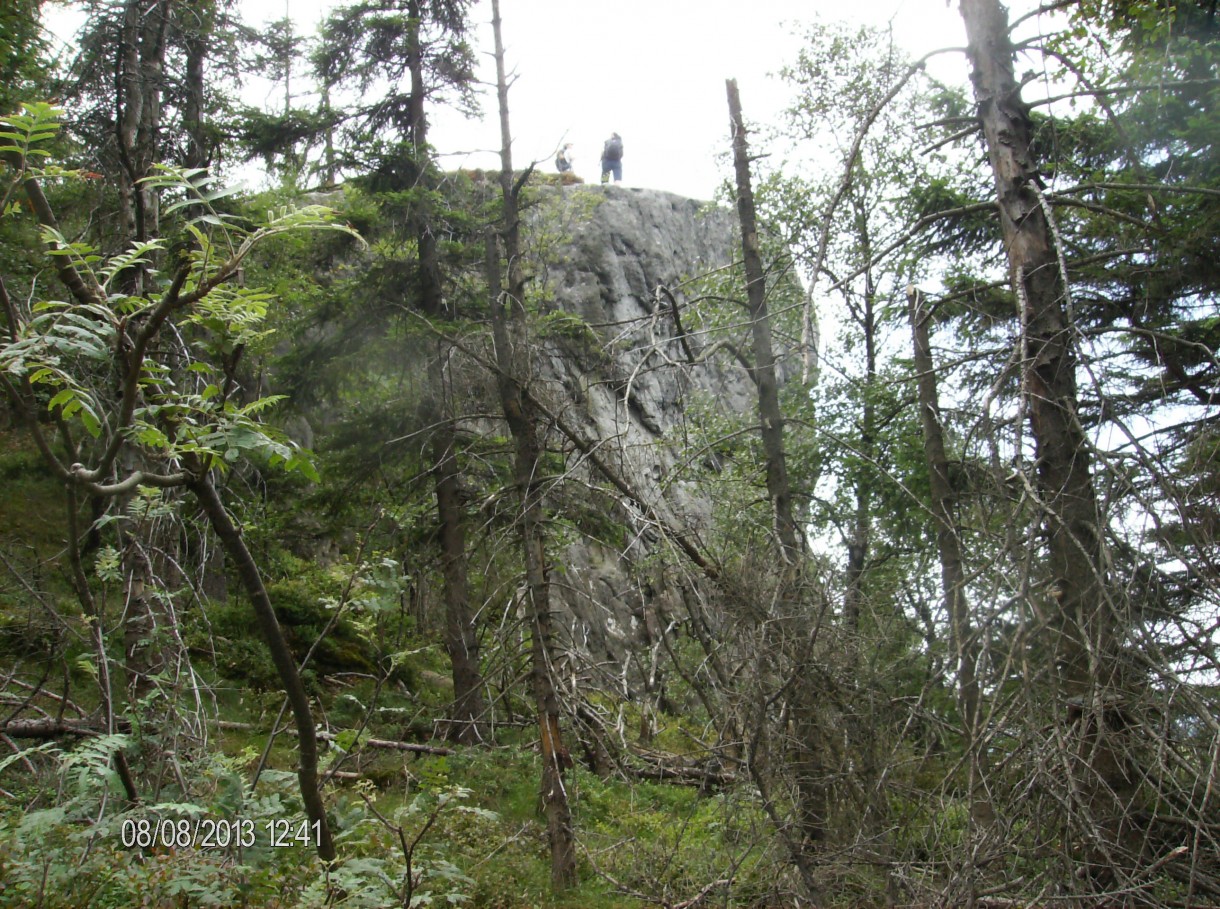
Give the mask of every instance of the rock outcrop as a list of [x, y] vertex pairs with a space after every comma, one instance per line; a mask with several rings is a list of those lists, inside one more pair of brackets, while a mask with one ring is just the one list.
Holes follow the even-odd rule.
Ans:
[[[726, 293], [741, 250], [736, 217], [730, 210], [659, 191], [612, 186], [532, 185], [524, 215], [529, 305], [539, 316], [532, 327], [531, 391], [564, 426], [550, 428], [549, 450], [565, 452], [563, 471], [570, 481], [549, 483], [547, 508], [552, 516], [551, 563], [552, 610], [572, 669], [598, 687], [635, 688], [651, 677], [649, 653], [671, 621], [682, 616], [689, 585], [678, 583], [669, 528], [678, 528], [692, 540], [707, 539], [714, 508], [706, 487], [717, 457], [683, 436], [692, 406], [751, 420], [756, 406], [753, 382], [735, 352], [749, 332], [736, 310], [724, 327], [726, 305], [710, 301]], [[322, 323], [310, 329], [310, 343], [341, 350], [368, 368], [370, 377], [408, 375], [417, 386], [402, 396], [422, 395], [427, 378], [412, 360], [423, 353], [385, 341], [386, 321], [373, 317], [360, 324], [335, 307], [346, 322]], [[499, 409], [485, 362], [456, 351], [447, 363], [460, 417], [462, 438], [504, 439], [508, 429], [491, 415]], [[294, 431], [298, 438], [360, 437], [369, 418], [350, 397], [334, 403], [316, 395]], [[490, 461], [466, 478], [467, 502], [486, 511], [479, 517], [490, 527], [512, 519], [511, 497], [502, 496], [504, 476]], [[320, 559], [328, 528], [302, 532], [303, 546]], [[376, 276], [388, 293], [410, 286], [410, 271], [392, 281]], [[377, 266], [374, 256], [343, 266], [354, 276]], [[468, 350], [491, 342], [474, 332]], [[374, 305], [387, 310], [392, 302], [377, 298]], [[621, 482], [606, 481], [607, 469]]]
[[699, 481], [707, 466], [680, 462], [679, 433], [692, 400], [730, 413], [749, 414], [755, 406], [754, 388], [747, 371], [727, 350], [713, 352], [709, 333], [691, 331], [700, 324], [697, 285], [728, 270], [741, 254], [735, 216], [730, 211], [663, 192], [612, 187], [567, 187], [540, 205], [533, 232], [546, 234], [545, 220], [557, 217], [563, 237], [537, 278], [544, 308], [578, 317], [592, 332], [580, 342], [541, 345], [535, 369], [542, 392], [568, 425], [596, 444], [599, 459], [619, 474], [635, 493], [633, 497], [607, 486], [580, 451], [574, 449], [568, 465], [610, 493], [589, 506], [619, 525], [619, 533], [585, 534], [558, 553], [551, 583], [556, 625], [565, 630], [566, 646], [584, 671], [597, 670], [597, 683], [629, 688], [649, 679], [649, 654], [670, 618], [679, 615], [680, 589], [656, 570], [653, 554], [662, 541], [660, 522], [698, 537], [711, 520], [712, 506]]

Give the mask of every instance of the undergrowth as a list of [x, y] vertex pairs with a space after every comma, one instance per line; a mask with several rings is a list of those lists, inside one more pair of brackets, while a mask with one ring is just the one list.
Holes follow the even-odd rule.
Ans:
[[[262, 736], [247, 733], [219, 739], [226, 751], [208, 750], [180, 768], [179, 780], [163, 785], [156, 799], [132, 806], [125, 798], [113, 765], [118, 749], [139, 753], [130, 735], [91, 736], [70, 747], [48, 743], [0, 758], [0, 786], [6, 797], [0, 816], [0, 905], [25, 909], [67, 909], [71, 907], [355, 907], [459, 905], [507, 909], [543, 906], [618, 909], [641, 904], [634, 894], [674, 900], [694, 894], [708, 882], [733, 875], [735, 906], [764, 900], [774, 882], [774, 866], [766, 852], [755, 849], [762, 820], [734, 791], [700, 793], [695, 788], [599, 777], [579, 767], [567, 775], [583, 849], [579, 888], [559, 898], [551, 895], [545, 824], [538, 811], [538, 755], [523, 744], [457, 750], [445, 756], [377, 755], [360, 764], [361, 779], [331, 785], [326, 795], [341, 859], [329, 870], [316, 858], [297, 793], [294, 773], [268, 768], [250, 785]], [[275, 752], [280, 767], [290, 766], [296, 754], [282, 745]], [[340, 744], [359, 751], [359, 742], [349, 737]], [[344, 752], [336, 743], [328, 756], [332, 761]]]

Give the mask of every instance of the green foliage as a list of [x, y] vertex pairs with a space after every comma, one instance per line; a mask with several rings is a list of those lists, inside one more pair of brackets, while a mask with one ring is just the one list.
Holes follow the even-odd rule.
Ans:
[[[909, 67], [888, 33], [818, 24], [787, 75], [795, 91], [784, 152], [760, 157], [758, 189], [772, 326], [781, 352], [787, 465], [812, 549], [801, 587], [784, 592], [754, 412], [691, 392], [664, 483], [695, 486], [711, 507], [685, 526], [721, 571], [713, 584], [693, 579], [662, 540], [635, 567], [668, 637], [631, 660], [649, 679], [647, 704], [596, 690], [574, 662], [571, 683], [604, 718], [624, 774], [604, 780], [577, 766], [566, 775], [583, 851], [580, 888], [560, 901], [551, 897], [525, 661], [531, 637], [514, 612], [520, 575], [508, 449], [492, 400], [482, 233], [497, 217], [488, 174], [436, 172], [411, 67], [423, 60], [424, 95], [472, 99], [465, 1], [349, 5], [330, 19], [315, 60], [326, 84], [318, 110], [295, 109], [285, 84], [283, 112], [244, 115], [246, 152], [279, 162], [286, 185], [253, 200], [235, 197], [198, 168], [158, 167], [140, 186], [157, 197], [164, 233], [123, 248], [99, 233], [118, 208], [111, 185], [75, 168], [54, 107], [36, 103], [4, 119], [0, 268], [14, 301], [0, 348], [0, 379], [58, 473], [1, 437], [0, 649], [13, 660], [3, 702], [72, 717], [57, 695], [93, 710], [105, 669], [122, 654], [114, 624], [126, 591], [123, 534], [171, 524], [184, 575], [204, 564], [193, 516], [168, 488], [185, 466], [224, 473], [229, 507], [251, 547], [328, 731], [329, 802], [343, 860], [326, 874], [306, 848], [121, 848], [125, 823], [210, 817], [299, 822], [292, 739], [281, 735], [255, 791], [247, 781], [264, 741], [244, 730], [205, 741], [134, 718], [132, 736], [93, 735], [0, 758], [0, 904], [19, 906], [625, 906], [630, 891], [662, 904], [744, 905], [789, 905], [794, 842], [836, 903], [955, 901], [958, 880], [977, 881], [1005, 900], [1077, 899], [1082, 877], [1058, 866], [1066, 844], [1043, 816], [1048, 727], [1062, 703], [1052, 692], [1037, 558], [1045, 528], [1020, 402], [1018, 300], [1007, 287], [989, 178], [973, 147], [948, 144], [976, 115], [962, 91], [924, 82], [901, 91], [850, 162], [844, 157], [861, 125]], [[1035, 156], [1068, 271], [1085, 424], [1106, 500], [1115, 602], [1133, 616], [1122, 642], [1146, 661], [1168, 648], [1159, 686], [1175, 698], [1162, 751], [1137, 765], [1151, 804], [1174, 804], [1173, 829], [1210, 830], [1190, 798], [1212, 757], [1203, 723], [1216, 697], [1174, 673], [1216, 663], [1199, 645], [1215, 623], [1214, 539], [1220, 524], [1220, 445], [1212, 431], [1220, 321], [1215, 315], [1217, 211], [1215, 33], [1205, 5], [1152, 0], [1084, 0], [1070, 11], [1072, 27], [1044, 42], [1069, 65], [1044, 70], [1048, 83], [1081, 74], [1102, 92], [1034, 112]], [[966, 552], [988, 711], [989, 797], [1008, 809], [998, 849], [973, 824], [953, 643], [944, 629], [918, 409], [914, 407], [904, 286], [935, 287], [934, 339], [959, 536]], [[430, 430], [453, 418], [459, 506], [467, 520], [469, 581], [498, 745], [421, 758], [369, 747], [370, 738], [425, 739], [442, 727], [450, 705]], [[279, 708], [274, 669], [238, 595], [197, 596], [174, 564], [174, 590], [151, 593], [177, 617], [154, 640], [181, 634], [208, 669], [161, 673], [159, 697], [196, 711], [186, 729], [204, 730], [210, 700], [225, 718]], [[561, 410], [591, 393], [603, 370], [624, 395], [633, 380], [589, 314], [562, 310], [550, 273], [604, 195], [562, 191], [537, 174], [523, 185], [527, 316], [539, 357], [571, 356], [590, 370], [571, 390], [535, 383]], [[650, 529], [550, 434], [542, 462], [551, 541], [591, 540], [613, 554], [649, 546]], [[750, 369], [742, 275], [729, 269], [683, 284], [682, 322], [713, 375]], [[89, 164], [114, 173], [114, 5], [95, 9], [80, 74]], [[190, 39], [219, 35], [221, 3], [172, 5], [159, 151], [175, 159], [173, 131], [183, 120], [181, 67]], [[806, 293], [792, 273], [814, 264], [825, 337], [816, 388], [792, 381]], [[0, 100], [36, 70], [27, 0], [0, 17]], [[737, 781], [696, 788], [627, 780], [648, 759], [697, 762], [720, 750]], [[75, 538], [61, 524], [63, 484], [102, 465], [81, 489], [95, 492], [140, 463], [110, 511], [80, 502]], [[354, 174], [344, 190], [305, 198], [335, 203], [371, 243], [296, 192], [320, 156]], [[80, 622], [58, 554], [67, 539], [85, 548], [83, 587], [97, 598], [98, 626]], [[264, 35], [258, 63], [286, 84], [302, 42], [284, 20]], [[830, 789], [826, 842], [793, 840], [809, 778]], [[32, 218], [25, 178], [36, 180], [66, 215], [54, 229]], [[435, 240], [443, 301], [423, 304], [422, 252]], [[129, 754], [146, 803], [130, 807], [115, 758]], [[350, 110], [331, 109], [330, 88], [359, 93]], [[1148, 828], [1142, 849], [1159, 858], [1163, 831]], [[557, 587], [575, 575], [560, 557], [549, 568]], [[1137, 895], [1188, 897], [1159, 881]], [[1157, 790], [1167, 753], [1176, 790]], [[694, 636], [706, 605], [711, 647]], [[818, 169], [830, 147], [844, 171]], [[810, 734], [801, 709], [825, 722]], [[812, 750], [822, 765], [795, 770]]]
[[62, 755], [54, 746], [33, 747], [0, 762], [0, 781], [18, 761], [49, 760], [67, 798], [53, 808], [28, 810], [12, 807], [0, 816], [0, 894], [5, 905], [54, 909], [86, 904], [117, 908], [129, 905], [295, 905], [299, 907], [382, 907], [387, 904], [438, 905], [465, 903], [476, 890], [476, 881], [457, 863], [489, 851], [501, 835], [499, 815], [473, 802], [472, 789], [443, 783], [424, 787], [400, 800], [366, 785], [339, 799], [333, 815], [344, 860], [327, 873], [308, 848], [292, 773], [266, 770], [256, 792], [245, 786], [232, 760], [213, 759], [193, 768], [194, 792], [173, 794], [173, 800], [126, 809], [101, 810], [121, 800], [111, 766], [112, 754], [126, 743], [122, 737], [98, 737]]
[[344, 87], [355, 89], [361, 99], [343, 119], [345, 135], [341, 164], [359, 170], [374, 191], [410, 189], [418, 184], [420, 175], [431, 169], [430, 150], [426, 145], [425, 94], [429, 105], [443, 100], [470, 114], [478, 108], [474, 91], [474, 53], [467, 41], [468, 0], [428, 0], [390, 3], [356, 2], [335, 12], [323, 23], [314, 59], [315, 70], [326, 89]]
[[[411, 620], [402, 614], [402, 597], [407, 582], [395, 561], [384, 558], [354, 566], [343, 562], [324, 568], [283, 551], [266, 554], [267, 588], [287, 640], [300, 661], [309, 653], [308, 677], [322, 683], [335, 674], [366, 674], [379, 677], [384, 671], [392, 682], [412, 685], [415, 663], [408, 648], [396, 647], [410, 631]], [[273, 689], [279, 684], [276, 672], [262, 640], [250, 637], [249, 605], [235, 597], [225, 602], [208, 604], [202, 621], [189, 623], [188, 641], [198, 654], [212, 659], [223, 676], [260, 690]]]
[[[114, 752], [126, 744], [122, 737], [104, 736], [86, 740], [64, 754], [49, 746], [27, 749], [20, 758], [52, 757], [63, 797], [54, 807], [26, 808], [10, 805], [0, 819], [0, 901], [12, 907], [73, 907], [87, 904], [105, 907], [180, 905], [200, 906], [269, 905], [281, 899], [303, 906], [322, 906], [324, 901], [304, 901], [324, 872], [309, 848], [282, 833], [299, 829], [304, 819], [292, 794], [294, 775], [268, 771], [259, 792], [249, 792], [229, 763], [220, 758], [195, 768], [196, 791], [174, 802], [110, 808], [122, 801], [111, 763]], [[271, 837], [278, 831], [284, 845], [274, 846]]]
[[536, 324], [536, 334], [540, 339], [561, 338], [591, 347], [595, 347], [600, 339], [586, 321], [577, 315], [560, 310], [556, 310], [540, 317]]
[[[337, 839], [349, 847], [350, 857], [337, 870], [328, 885], [344, 893], [343, 904], [355, 907], [382, 907], [390, 900], [402, 905], [417, 906], [456, 905], [468, 902], [473, 881], [448, 858], [453, 833], [463, 828], [468, 820], [476, 831], [498, 821], [496, 813], [464, 803], [471, 798], [472, 791], [455, 785], [420, 791], [402, 805], [382, 813], [367, 792], [364, 796], [368, 811], [352, 811]], [[326, 896], [323, 887], [317, 896]]]
[[45, 146], [59, 133], [59, 121], [63, 111], [45, 102], [33, 102], [25, 105], [22, 111], [6, 115], [0, 122], [4, 124], [0, 132], [0, 154], [6, 157], [13, 156], [24, 165], [32, 158], [48, 158], [52, 152]]
[[[343, 859], [327, 876], [309, 851], [296, 842], [273, 848], [268, 825], [286, 821], [292, 829], [301, 819], [290, 773], [266, 770], [256, 792], [243, 785], [236, 760], [212, 759], [193, 768], [193, 793], [174, 793], [160, 803], [97, 814], [103, 796], [118, 801], [109, 759], [123, 739], [101, 739], [61, 756], [52, 745], [25, 751], [23, 759], [50, 761], [69, 798], [57, 807], [0, 814], [0, 890], [9, 906], [68, 907], [89, 899], [100, 906], [183, 904], [192, 906], [275, 905], [278, 900], [300, 907], [462, 904], [510, 909], [551, 905], [628, 905], [596, 871], [601, 869], [629, 888], [687, 896], [731, 867], [737, 868], [734, 893], [743, 899], [767, 894], [775, 866], [757, 846], [762, 820], [744, 793], [728, 792], [708, 798], [689, 788], [602, 780], [581, 770], [569, 775], [589, 852], [584, 885], [566, 901], [550, 899], [544, 839], [537, 813], [536, 756], [522, 750], [471, 750], [415, 764], [414, 775], [423, 782], [379, 790], [365, 782], [338, 796], [331, 812]], [[250, 820], [255, 842], [246, 848], [134, 848], [121, 845], [147, 820], [159, 835], [178, 836], [184, 821]], [[16, 758], [0, 766], [0, 782], [9, 787]]]
[[0, 113], [8, 113], [16, 107], [20, 99], [38, 93], [35, 83], [43, 77], [45, 45], [39, 27], [42, 0], [14, 0], [0, 9]]
[[[163, 193], [166, 215], [176, 210], [193, 213], [182, 226], [190, 244], [173, 280], [160, 282], [145, 296], [114, 292], [113, 283], [137, 270], [156, 278], [155, 261], [163, 259], [167, 246], [157, 239], [136, 243], [127, 251], [103, 258], [86, 244], [70, 242], [54, 228], [43, 227], [43, 238], [52, 259], [63, 259], [85, 287], [68, 301], [35, 301], [25, 319], [14, 311], [11, 337], [0, 350], [0, 368], [69, 428], [79, 427], [94, 440], [122, 433], [156, 462], [191, 455], [207, 467], [228, 467], [248, 457], [317, 479], [309, 458], [295, 444], [258, 420], [259, 414], [280, 400], [273, 395], [242, 404], [229, 396], [218, 366], [202, 360], [191, 367], [197, 381], [179, 385], [148, 346], [152, 336], [133, 335], [130, 327], [147, 321], [154, 327], [184, 309], [183, 327], [198, 327], [198, 345], [216, 359], [251, 341], [272, 297], [263, 291], [229, 283], [251, 251], [269, 238], [304, 229], [351, 229], [334, 223], [331, 212], [319, 206], [283, 207], [246, 227], [214, 206], [229, 191], [209, 189], [203, 171], [162, 167], [144, 182]], [[4, 118], [1, 152], [19, 156], [30, 179], [75, 176], [55, 167], [34, 167], [33, 158], [49, 154], [47, 147], [58, 131], [58, 111], [46, 104], [32, 104], [23, 113]], [[139, 365], [124, 367], [137, 373], [136, 385], [128, 390], [128, 413], [111, 415], [108, 382], [120, 334], [146, 353]], [[5, 215], [15, 218], [19, 212], [10, 205]]]

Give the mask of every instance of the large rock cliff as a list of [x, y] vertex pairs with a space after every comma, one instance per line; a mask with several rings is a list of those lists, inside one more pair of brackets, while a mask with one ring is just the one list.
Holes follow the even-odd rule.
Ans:
[[[619, 526], [619, 533], [583, 534], [557, 553], [552, 580], [553, 611], [570, 653], [597, 684], [628, 688], [650, 676], [649, 652], [677, 610], [682, 591], [669, 574], [660, 577], [653, 556], [661, 542], [658, 520], [700, 536], [711, 520], [712, 506], [699, 481], [707, 467], [678, 461], [690, 457], [679, 436], [691, 402], [733, 413], [751, 413], [755, 400], [752, 382], [744, 367], [725, 350], [715, 354], [709, 334], [691, 330], [701, 324], [696, 285], [728, 270], [741, 255], [735, 217], [728, 211], [664, 192], [614, 187], [564, 187], [561, 197], [544, 200], [534, 220], [534, 235], [547, 235], [547, 218], [558, 222], [561, 236], [536, 278], [543, 307], [576, 316], [591, 328], [595, 343], [541, 345], [534, 369], [540, 388], [568, 425], [596, 443], [600, 460], [622, 475], [636, 495], [615, 490], [590, 505]], [[568, 466], [606, 489], [581, 452], [574, 450]]]
[[[711, 300], [723, 295], [741, 250], [737, 222], [730, 210], [659, 191], [619, 187], [531, 185], [526, 190], [524, 237], [528, 303], [533, 312], [530, 390], [564, 426], [549, 425], [548, 448], [564, 454], [562, 464], [549, 458], [544, 470], [563, 481], [548, 482], [552, 610], [568, 666], [596, 687], [634, 688], [651, 677], [650, 651], [660, 643], [662, 630], [683, 614], [682, 597], [690, 594], [664, 528], [677, 528], [692, 540], [708, 540], [714, 512], [707, 481], [716, 468], [715, 457], [692, 440], [688, 421], [693, 408], [751, 419], [755, 406], [754, 384], [734, 352], [749, 334], [739, 311]], [[343, 348], [377, 381], [388, 375], [405, 387], [402, 398], [426, 397], [429, 377], [421, 367], [425, 351], [384, 337], [387, 323], [375, 311], [394, 309], [393, 294], [410, 292], [410, 271], [401, 277], [369, 254], [345, 266], [358, 288], [373, 287], [370, 319], [352, 320], [339, 292], [335, 308], [348, 321], [318, 324], [306, 343]], [[483, 355], [454, 352], [447, 361], [463, 439], [488, 439], [490, 459], [481, 466], [473, 456], [466, 482], [467, 503], [481, 511], [474, 523], [504, 532], [495, 539], [504, 542], [515, 508], [503, 487], [506, 427], [492, 416], [500, 408]], [[298, 438], [366, 437], [371, 430], [358, 391], [333, 402], [317, 397], [300, 421]], [[322, 526], [302, 528], [305, 544], [315, 555], [334, 543]], [[399, 433], [424, 453], [424, 423]], [[488, 335], [472, 329], [466, 352], [490, 343]], [[478, 318], [481, 291], [475, 288], [470, 312]], [[472, 565], [495, 559], [487, 553], [471, 552]], [[592, 457], [572, 436], [594, 449]], [[605, 479], [610, 469], [622, 484]]]

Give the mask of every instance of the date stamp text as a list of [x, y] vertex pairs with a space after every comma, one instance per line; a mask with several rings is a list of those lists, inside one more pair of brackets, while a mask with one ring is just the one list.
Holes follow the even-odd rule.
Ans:
[[303, 819], [276, 818], [272, 819], [201, 817], [144, 817], [123, 819], [119, 837], [124, 848], [153, 849], [248, 849], [259, 845], [274, 848], [317, 847], [320, 837], [320, 824]]

